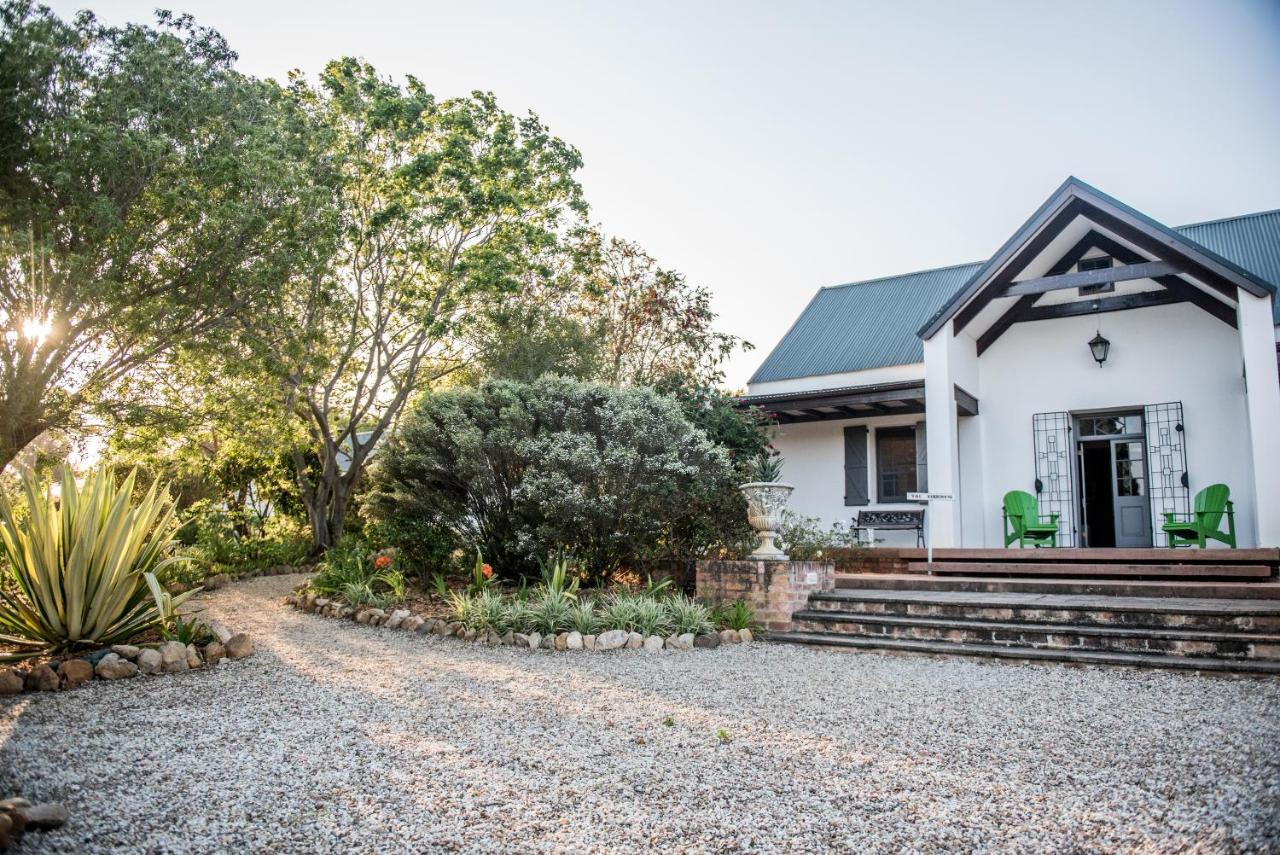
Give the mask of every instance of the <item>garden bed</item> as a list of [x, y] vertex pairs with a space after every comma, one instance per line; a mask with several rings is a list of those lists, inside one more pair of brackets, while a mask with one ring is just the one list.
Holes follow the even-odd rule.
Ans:
[[490, 628], [454, 619], [416, 614], [407, 609], [385, 609], [369, 606], [352, 607], [339, 599], [321, 596], [313, 592], [300, 591], [286, 596], [286, 603], [301, 611], [325, 617], [349, 620], [365, 625], [458, 639], [468, 642], [562, 651], [602, 651], [622, 649], [642, 649], [648, 651], [701, 649], [754, 641], [750, 627], [696, 633], [644, 634], [635, 630], [602, 628], [598, 633], [564, 630], [544, 633], [534, 630], [516, 632], [513, 628]]
[[132, 678], [141, 675], [161, 675], [218, 666], [230, 660], [242, 659], [254, 653], [253, 641], [247, 633], [235, 633], [217, 621], [207, 624], [209, 641], [202, 643], [185, 643], [175, 639], [153, 642], [136, 639], [140, 644], [121, 644], [84, 654], [29, 660], [21, 666], [0, 668], [0, 696], [37, 691], [58, 691], [76, 688], [94, 680], [115, 680]]

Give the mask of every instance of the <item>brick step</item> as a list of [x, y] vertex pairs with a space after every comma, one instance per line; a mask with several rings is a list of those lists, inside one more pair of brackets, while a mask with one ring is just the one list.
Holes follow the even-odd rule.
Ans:
[[1085, 650], [1143, 655], [1187, 656], [1280, 662], [1280, 634], [1270, 635], [1235, 632], [1218, 632], [1195, 629], [1172, 629], [1018, 622], [975, 621], [945, 618], [920, 618], [823, 611], [802, 611], [793, 615], [793, 630], [878, 639], [935, 641], [939, 642], [1068, 650]]
[[[933, 550], [933, 560], [944, 562], [961, 561], [970, 562], [1067, 563], [1074, 562], [1107, 564], [1111, 562], [1169, 564], [1258, 564], [1277, 568], [1280, 564], [1280, 548], [1265, 548], [1228, 549], [1110, 548], [937, 548]], [[900, 560], [908, 562], [920, 562], [928, 560], [928, 550], [921, 548], [901, 548], [895, 551]]]
[[1145, 655], [1079, 650], [1068, 650], [907, 640], [874, 639], [828, 633], [793, 632], [769, 632], [766, 637], [773, 641], [844, 648], [942, 655], [955, 655], [1052, 661], [1062, 663], [1133, 666], [1249, 674], [1280, 674], [1280, 663], [1270, 661], [1219, 659], [1201, 657]]
[[862, 573], [858, 574], [838, 574], [835, 578], [836, 589], [853, 589], [984, 592], [1121, 596], [1132, 597], [1180, 597], [1234, 599], [1280, 599], [1280, 581], [1219, 581], [1121, 580], [1066, 578], [994, 578], [990, 576], [931, 576], [911, 574]]
[[1186, 578], [1209, 579], [1267, 579], [1273, 577], [1273, 569], [1266, 564], [1156, 563], [1119, 563], [1024, 562], [1007, 560], [1003, 561], [914, 561], [907, 564], [908, 573], [979, 575], [993, 574], [1017, 576], [1082, 576], [1104, 578], [1132, 578], [1171, 579]]
[[909, 617], [928, 617], [1003, 622], [1016, 622], [1070, 625], [1187, 628], [1225, 632], [1280, 633], [1280, 600], [1210, 599], [1187, 597], [1134, 597], [994, 592], [883, 590], [863, 588], [811, 594], [807, 610]]

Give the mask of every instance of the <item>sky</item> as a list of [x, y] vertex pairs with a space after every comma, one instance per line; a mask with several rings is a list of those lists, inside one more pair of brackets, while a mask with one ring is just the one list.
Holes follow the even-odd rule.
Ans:
[[756, 345], [727, 364], [726, 385], [740, 388], [820, 287], [988, 257], [1068, 175], [1074, 175], [1171, 226], [1280, 207], [1280, 0], [1131, 0], [1127, 2], [781, 2], [498, 0], [487, 2], [173, 0], [169, 2], [51, 2], [62, 15], [87, 6], [109, 23], [149, 20], [156, 5], [191, 13], [229, 38], [243, 72], [282, 79], [290, 68], [314, 73], [335, 56], [358, 55], [389, 76], [415, 75], [441, 98], [487, 89], [511, 112], [533, 111], [585, 157], [580, 177], [595, 220], [609, 232], [639, 242], [663, 264], [712, 291], [720, 327]]

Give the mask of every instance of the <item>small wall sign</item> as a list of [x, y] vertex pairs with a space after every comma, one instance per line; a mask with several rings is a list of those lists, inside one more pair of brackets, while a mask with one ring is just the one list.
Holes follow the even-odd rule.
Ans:
[[950, 493], [916, 492], [907, 492], [907, 501], [920, 502], [950, 500], [954, 500], [954, 495]]

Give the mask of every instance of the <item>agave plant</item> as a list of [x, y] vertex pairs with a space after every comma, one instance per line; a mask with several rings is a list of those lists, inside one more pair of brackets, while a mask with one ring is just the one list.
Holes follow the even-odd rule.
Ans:
[[19, 648], [9, 659], [120, 643], [169, 619], [191, 592], [158, 602], [149, 589], [146, 574], [158, 575], [182, 559], [171, 555], [176, 522], [173, 504], [157, 481], [140, 501], [133, 502], [136, 471], [117, 484], [108, 468], [100, 468], [89, 473], [83, 485], [77, 485], [69, 470], [62, 468], [55, 474], [61, 493], [29, 476], [23, 478], [22, 514], [0, 492], [0, 554], [7, 565], [7, 582], [0, 585], [0, 640]]

